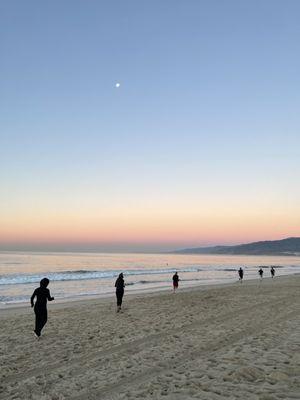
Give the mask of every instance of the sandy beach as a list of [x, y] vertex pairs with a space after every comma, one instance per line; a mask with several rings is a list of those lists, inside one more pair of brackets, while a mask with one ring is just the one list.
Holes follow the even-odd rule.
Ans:
[[115, 298], [100, 299], [48, 305], [48, 323], [39, 342], [33, 337], [34, 315], [31, 308], [13, 308], [0, 311], [1, 361], [0, 399], [34, 399], [38, 400], [133, 399], [251, 399], [268, 400], [300, 398], [300, 361], [299, 296], [300, 276], [295, 276], [266, 279], [261, 283], [257, 280], [220, 286], [194, 288], [173, 294], [171, 290], [166, 292], [125, 296], [122, 313], [116, 314]]

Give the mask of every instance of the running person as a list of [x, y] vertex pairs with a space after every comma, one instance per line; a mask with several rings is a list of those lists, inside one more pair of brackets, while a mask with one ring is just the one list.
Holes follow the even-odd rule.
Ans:
[[173, 288], [174, 294], [175, 292], [178, 287], [179, 277], [177, 272], [176, 271], [172, 278], [173, 282]]
[[116, 290], [117, 304], [117, 311], [118, 313], [121, 309], [123, 296], [124, 294], [124, 290], [125, 284], [124, 280], [123, 273], [120, 273], [115, 283]]
[[239, 279], [241, 283], [242, 283], [244, 272], [242, 268], [240, 267], [239, 271], [238, 269]]
[[270, 271], [271, 273], [271, 277], [274, 278], [275, 274], [275, 270], [273, 266], [272, 266]]
[[264, 272], [262, 268], [260, 268], [258, 272], [260, 276], [260, 279], [264, 278], [263, 277], [263, 272]]
[[[49, 283], [49, 278], [43, 278], [40, 282], [40, 288], [35, 289], [31, 297], [31, 307], [34, 307], [35, 317], [36, 315], [35, 324], [35, 328], [34, 333], [38, 339], [41, 335], [41, 331], [47, 322], [47, 300], [52, 301], [54, 300], [54, 297], [51, 297], [49, 289], [47, 287]], [[34, 304], [34, 302], [36, 296], [36, 300]]]

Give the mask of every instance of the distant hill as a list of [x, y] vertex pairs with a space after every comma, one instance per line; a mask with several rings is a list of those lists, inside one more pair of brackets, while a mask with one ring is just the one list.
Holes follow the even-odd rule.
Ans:
[[293, 255], [300, 254], [300, 237], [295, 237], [293, 238], [288, 238], [280, 240], [270, 241], [262, 241], [232, 246], [218, 246], [210, 247], [190, 248], [178, 250], [171, 252], [177, 254], [217, 254], [240, 255]]

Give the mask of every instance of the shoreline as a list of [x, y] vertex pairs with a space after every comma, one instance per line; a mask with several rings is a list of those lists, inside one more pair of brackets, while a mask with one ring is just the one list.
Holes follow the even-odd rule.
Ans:
[[245, 272], [244, 281], [258, 278], [257, 271], [261, 265], [266, 269], [264, 275], [266, 280], [270, 275], [268, 270], [272, 264], [277, 267], [276, 277], [300, 272], [300, 258], [292, 258], [289, 262], [281, 258], [259, 257], [248, 257], [232, 256], [228, 257], [216, 256], [197, 256], [193, 257], [178, 255], [167, 258], [147, 254], [141, 257], [133, 253], [129, 258], [124, 254], [104, 256], [98, 255], [89, 258], [71, 253], [69, 257], [61, 256], [53, 259], [43, 255], [28, 257], [14, 255], [2, 258], [0, 265], [1, 274], [0, 279], [0, 313], [7, 308], [26, 307], [34, 289], [39, 286], [39, 281], [45, 276], [50, 279], [50, 290], [55, 299], [55, 303], [81, 301], [114, 296], [114, 281], [121, 270], [124, 274], [126, 283], [126, 295], [138, 293], [148, 293], [164, 291], [168, 291], [172, 284], [171, 276], [176, 269], [181, 279], [179, 286], [181, 291], [183, 287], [189, 288], [234, 283], [237, 279], [237, 270], [242, 265]]
[[[87, 296], [64, 298], [56, 300], [52, 302], [48, 302], [48, 311], [64, 308], [69, 306], [84, 305], [86, 306], [111, 302], [116, 302], [116, 297], [115, 293], [105, 293], [103, 294]], [[201, 292], [230, 287], [235, 288], [240, 285], [248, 285], [252, 286], [256, 284], [258, 285], [264, 282], [272, 282], [272, 278], [266, 276], [261, 283], [259, 278], [244, 280], [242, 284], [237, 280], [230, 282], [224, 282], [209, 284], [198, 284], [178, 289], [176, 294], [183, 293]], [[136, 289], [129, 292], [125, 292], [123, 302], [127, 299], [131, 301], [138, 298], [164, 295], [173, 293], [173, 288], [170, 284], [168, 287], [161, 287], [154, 289], [143, 289], [145, 290]], [[29, 298], [28, 302], [17, 303], [13, 303], [5, 305], [0, 305], [0, 318], [5, 316], [10, 312], [20, 312], [27, 310], [32, 311]], [[290, 274], [274, 277], [273, 281], [278, 280], [287, 279], [293, 276], [300, 276], [299, 272], [292, 275]]]
[[[53, 302], [49, 302], [48, 305], [52, 308], [56, 308], [56, 306], [86, 302], [103, 301], [111, 299], [115, 299], [115, 292], [111, 293], [100, 293], [97, 295], [84, 295], [73, 297], [63, 298], [59, 298]], [[173, 292], [173, 287], [170, 285], [161, 287], [144, 289], [132, 289], [126, 292], [126, 286], [125, 289], [125, 298], [133, 298], [142, 295], [162, 294], [166, 293]], [[232, 279], [230, 282], [223, 282], [207, 284], [208, 283], [199, 284], [199, 283], [189, 286], [179, 287], [178, 292], [189, 292], [195, 290], [206, 290], [210, 288], [215, 288], [224, 287], [232, 285], [240, 284], [239, 280]], [[0, 304], [0, 316], [7, 310], [16, 310], [30, 307], [30, 296], [27, 303], [26, 301], [18, 302], [13, 302], [6, 304]], [[243, 284], [253, 282], [259, 282], [259, 278], [251, 278], [243, 280]], [[294, 273], [296, 274], [289, 274], [276, 276], [274, 279], [278, 280], [279, 279], [300, 274]], [[273, 280], [269, 277], [265, 277], [262, 281]]]

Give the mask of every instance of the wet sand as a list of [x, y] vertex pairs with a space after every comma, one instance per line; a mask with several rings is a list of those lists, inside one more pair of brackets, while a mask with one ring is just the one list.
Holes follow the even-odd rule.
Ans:
[[125, 295], [122, 313], [116, 314], [115, 298], [82, 301], [60, 304], [50, 303], [48, 307], [48, 323], [39, 342], [33, 337], [34, 317], [32, 309], [23, 307], [0, 310], [0, 399], [73, 400], [98, 399], [167, 399], [171, 400], [206, 399], [249, 399], [268, 400], [300, 398], [300, 341], [299, 302], [300, 275], [265, 280], [261, 283], [257, 280], [211, 287], [200, 287], [178, 292], [174, 295], [172, 291], [150, 294]]

